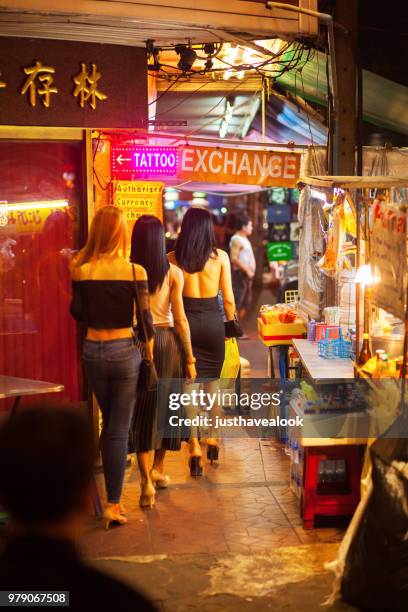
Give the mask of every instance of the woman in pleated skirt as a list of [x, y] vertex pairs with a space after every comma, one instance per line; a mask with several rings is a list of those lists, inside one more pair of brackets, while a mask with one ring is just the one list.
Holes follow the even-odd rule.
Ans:
[[[179, 450], [182, 439], [188, 437], [188, 433], [177, 427], [169, 427], [169, 397], [171, 393], [183, 393], [183, 377], [193, 380], [196, 376], [195, 361], [191, 344], [189, 324], [184, 309], [182, 293], [184, 282], [181, 270], [168, 262], [166, 255], [163, 226], [157, 217], [143, 214], [135, 223], [132, 234], [131, 261], [143, 266], [147, 270], [150, 299], [150, 309], [156, 331], [153, 350], [154, 363], [160, 380], [158, 390], [153, 391], [143, 390], [138, 391], [131, 432], [131, 444], [136, 452], [142, 480], [148, 478], [156, 488], [166, 488], [169, 483], [169, 478], [163, 470], [166, 450]], [[141, 501], [141, 505], [154, 505], [154, 497]], [[150, 450], [155, 450], [153, 465], [150, 470], [149, 455]]]

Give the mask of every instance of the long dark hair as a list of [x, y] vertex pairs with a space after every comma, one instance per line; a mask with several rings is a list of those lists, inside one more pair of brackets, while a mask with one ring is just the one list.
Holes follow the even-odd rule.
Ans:
[[158, 218], [151, 215], [142, 215], [135, 223], [132, 231], [130, 261], [144, 267], [147, 273], [148, 281], [149, 293], [154, 294], [161, 286], [168, 271], [170, 266], [166, 254], [164, 233], [162, 224]]
[[191, 208], [186, 212], [181, 225], [180, 233], [177, 240], [175, 250], [175, 254], [177, 262], [183, 269], [190, 273], [201, 272], [212, 253], [217, 254], [216, 247], [216, 243], [213, 226], [210, 213], [206, 210], [201, 208]]

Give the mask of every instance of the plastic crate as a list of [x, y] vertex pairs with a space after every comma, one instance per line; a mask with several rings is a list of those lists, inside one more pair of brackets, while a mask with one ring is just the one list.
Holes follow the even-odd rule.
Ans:
[[265, 346], [275, 346], [288, 345], [292, 344], [293, 338], [306, 338], [306, 327], [302, 320], [298, 319], [293, 323], [282, 323], [278, 322], [269, 324], [264, 323], [261, 318], [258, 318], [258, 335]]
[[339, 330], [339, 334], [337, 339], [330, 339], [330, 329], [326, 329], [326, 335], [325, 339], [318, 341], [318, 352], [319, 356], [328, 359], [333, 359], [337, 358], [346, 359], [350, 358], [352, 350], [352, 342], [344, 340], [342, 332], [340, 327]]
[[285, 303], [288, 304], [293, 303], [297, 303], [299, 300], [299, 294], [297, 289], [293, 290], [289, 289], [285, 291]]

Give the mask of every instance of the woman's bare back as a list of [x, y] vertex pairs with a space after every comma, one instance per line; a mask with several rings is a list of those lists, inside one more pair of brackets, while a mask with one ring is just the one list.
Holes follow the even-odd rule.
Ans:
[[[232, 288], [229, 257], [225, 251], [217, 249], [216, 254], [211, 255], [200, 272], [190, 273], [183, 269], [184, 283], [183, 296], [193, 298], [209, 298], [216, 297], [221, 289], [223, 297], [224, 307], [228, 319], [232, 319], [235, 311], [235, 306]], [[169, 261], [180, 268], [174, 251], [168, 254]]]

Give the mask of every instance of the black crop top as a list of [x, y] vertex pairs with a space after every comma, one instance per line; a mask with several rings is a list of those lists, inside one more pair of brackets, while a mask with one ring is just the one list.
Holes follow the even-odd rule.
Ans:
[[[133, 325], [133, 318], [135, 298], [135, 281], [121, 280], [81, 280], [72, 282], [72, 300], [70, 308], [70, 312], [75, 319], [94, 329], [114, 329], [130, 327]], [[154, 328], [149, 306], [149, 295], [147, 281], [136, 281], [136, 289], [138, 293], [138, 301], [140, 305], [136, 310], [137, 321], [140, 322], [142, 316], [144, 321], [148, 338], [154, 337]], [[142, 324], [138, 324], [137, 328], [138, 338], [142, 341], [146, 341]]]

